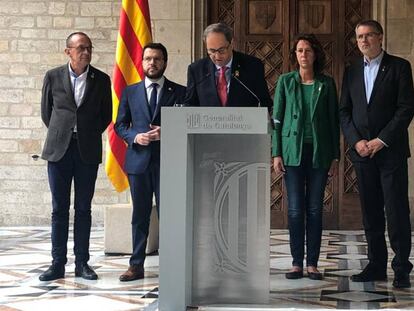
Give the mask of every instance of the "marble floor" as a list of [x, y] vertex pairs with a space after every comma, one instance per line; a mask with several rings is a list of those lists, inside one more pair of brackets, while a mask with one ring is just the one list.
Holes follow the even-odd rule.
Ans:
[[[118, 277], [128, 266], [128, 256], [108, 256], [103, 253], [104, 235], [104, 228], [93, 228], [91, 239], [91, 259], [88, 263], [94, 267], [99, 276], [97, 281], [88, 281], [74, 276], [73, 256], [69, 250], [69, 261], [66, 267], [66, 278], [54, 281], [42, 282], [38, 280], [38, 275], [50, 264], [50, 229], [42, 227], [0, 227], [0, 311], [23, 310], [69, 310], [73, 311], [90, 310], [108, 311], [117, 310], [158, 310], [158, 256], [147, 256], [145, 279], [126, 283], [119, 282]], [[292, 310], [311, 309], [355, 309], [359, 310], [374, 309], [395, 309], [414, 310], [414, 289], [396, 290], [391, 285], [393, 276], [392, 269], [388, 270], [389, 282], [380, 282], [354, 283], [349, 281], [349, 276], [359, 271], [366, 263], [366, 245], [363, 231], [324, 231], [319, 266], [324, 275], [324, 280], [314, 281], [305, 278], [298, 280], [285, 280], [284, 273], [290, 268], [291, 262], [289, 252], [288, 235], [286, 230], [273, 230], [271, 236], [271, 264], [270, 304], [265, 306], [200, 306], [198, 310], [273, 310], [288, 309]], [[73, 245], [69, 244], [68, 249], [72, 249]]]

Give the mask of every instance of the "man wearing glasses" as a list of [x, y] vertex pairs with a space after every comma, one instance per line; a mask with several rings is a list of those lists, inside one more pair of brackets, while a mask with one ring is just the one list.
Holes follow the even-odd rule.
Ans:
[[408, 176], [407, 159], [410, 155], [408, 129], [414, 113], [414, 95], [412, 73], [410, 63], [404, 59], [387, 54], [382, 48], [383, 30], [378, 21], [368, 20], [356, 25], [356, 35], [358, 47], [363, 55], [360, 60], [346, 69], [344, 74], [340, 107], [340, 118], [344, 136], [351, 148], [350, 155], [354, 165], [358, 183], [368, 254], [368, 264], [361, 273], [351, 276], [351, 280], [355, 282], [382, 281], [387, 280], [387, 247], [384, 234], [386, 222], [391, 248], [395, 254], [391, 265], [394, 272], [393, 286], [398, 289], [411, 287], [409, 275], [413, 266], [409, 260], [411, 248], [411, 234], [410, 213], [408, 197]]
[[66, 41], [65, 53], [69, 58], [69, 62], [63, 66], [52, 69], [46, 73], [43, 86], [41, 104], [41, 117], [48, 130], [42, 154], [42, 158], [48, 161], [47, 165], [50, 189], [52, 194], [52, 219], [51, 223], [52, 257], [52, 265], [38, 277], [42, 281], [50, 281], [64, 277], [67, 260], [67, 248], [71, 189], [72, 179], [74, 183], [74, 231], [75, 276], [90, 280], [97, 280], [97, 275], [87, 263], [89, 259], [89, 243], [91, 223], [91, 202], [93, 197], [99, 164], [102, 160], [102, 134], [110, 123], [112, 116], [111, 86], [109, 76], [90, 65], [92, 53], [92, 44], [90, 39], [85, 33], [76, 32], [69, 35]]
[[189, 106], [257, 107], [259, 106], [270, 107], [272, 102], [269, 95], [266, 82], [264, 78], [264, 67], [261, 61], [254, 57], [233, 50], [233, 30], [225, 24], [221, 23], [209, 25], [204, 32], [204, 42], [206, 46], [208, 56], [191, 64], [188, 68], [187, 90], [185, 104]]

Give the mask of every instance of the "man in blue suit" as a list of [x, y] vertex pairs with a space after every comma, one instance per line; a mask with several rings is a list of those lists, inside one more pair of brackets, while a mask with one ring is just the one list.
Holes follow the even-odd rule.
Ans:
[[123, 92], [115, 125], [115, 132], [128, 144], [124, 169], [128, 175], [133, 206], [132, 224], [133, 251], [130, 261], [130, 265], [127, 271], [119, 277], [120, 281], [132, 281], [144, 278], [144, 267], [145, 253], [152, 207], [153, 194], [155, 194], [157, 208], [159, 213], [159, 187], [160, 165], [160, 154], [161, 106], [172, 106], [181, 102], [185, 95], [185, 87], [168, 80], [163, 76], [167, 65], [168, 56], [166, 48], [161, 43], [150, 43], [143, 48], [142, 66], [145, 77], [143, 81], [126, 87]]

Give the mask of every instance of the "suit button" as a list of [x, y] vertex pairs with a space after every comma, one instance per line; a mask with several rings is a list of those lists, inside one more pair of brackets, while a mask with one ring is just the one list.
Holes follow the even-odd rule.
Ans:
[[296, 119], [297, 119], [297, 115], [293, 115], [293, 118]]
[[296, 130], [295, 132], [294, 130], [293, 135], [296, 136], [297, 134]]

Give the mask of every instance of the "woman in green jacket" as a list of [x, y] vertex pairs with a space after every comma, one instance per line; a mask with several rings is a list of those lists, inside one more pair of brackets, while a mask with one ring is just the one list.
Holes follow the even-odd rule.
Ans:
[[289, 279], [303, 278], [303, 266], [306, 234], [306, 263], [308, 278], [322, 280], [322, 275], [317, 268], [320, 251], [322, 228], [322, 215], [324, 192], [328, 176], [336, 175], [340, 155], [339, 146], [339, 126], [337, 96], [335, 81], [322, 73], [325, 63], [325, 55], [321, 45], [314, 35], [301, 35], [295, 40], [293, 48], [290, 52], [290, 60], [297, 70], [281, 75], [278, 80], [274, 100], [273, 118], [275, 125], [272, 138], [272, 152], [274, 169], [277, 174], [284, 174], [284, 178], [288, 197], [288, 217], [291, 253], [293, 258], [292, 268], [285, 276]]

